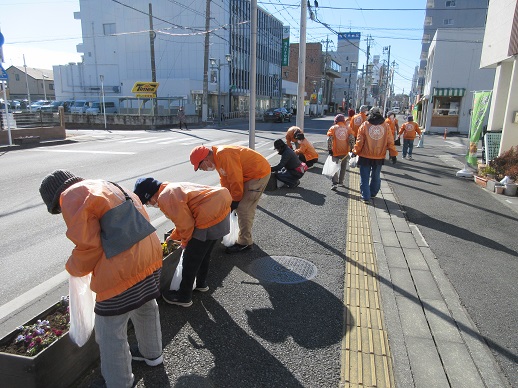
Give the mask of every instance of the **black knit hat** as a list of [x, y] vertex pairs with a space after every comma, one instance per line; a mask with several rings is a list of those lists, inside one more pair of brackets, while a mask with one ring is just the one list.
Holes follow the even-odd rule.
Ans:
[[162, 182], [158, 181], [151, 177], [147, 177], [145, 178], [141, 178], [137, 179], [134, 188], [134, 192], [139, 198], [142, 204], [146, 204], [149, 200], [159, 189]]
[[305, 138], [304, 134], [301, 132], [300, 132], [295, 135], [295, 139], [300, 140], [304, 140]]
[[286, 143], [281, 139], [278, 139], [274, 141], [274, 149], [276, 149], [278, 151], [282, 151], [286, 147]]
[[54, 172], [46, 176], [42, 181], [39, 190], [43, 200], [47, 207], [48, 211], [52, 214], [58, 214], [62, 212], [59, 203], [60, 195], [69, 187], [76, 183], [85, 180], [83, 178], [76, 176], [67, 170], [55, 170]]

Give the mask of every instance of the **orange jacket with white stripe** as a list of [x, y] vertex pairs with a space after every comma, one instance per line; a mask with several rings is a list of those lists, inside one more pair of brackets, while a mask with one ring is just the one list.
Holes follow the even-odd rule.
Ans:
[[318, 159], [318, 155], [319, 156], [311, 142], [310, 143], [307, 139], [303, 139], [299, 144], [299, 148], [293, 151], [298, 155], [303, 154], [307, 162], [314, 159]]
[[[126, 199], [117, 187], [104, 180], [94, 180], [90, 179], [79, 182], [66, 189], [60, 196], [60, 203], [63, 217], [67, 227], [66, 235], [75, 245], [66, 264], [66, 270], [73, 276], [80, 277], [92, 273], [90, 288], [96, 293], [96, 300], [100, 302], [118, 295], [146, 278], [162, 266], [163, 254], [158, 235], [154, 232], [135, 244], [129, 249], [107, 259], [101, 243], [101, 233], [100, 220], [105, 213], [111, 209], [122, 204]], [[124, 190], [132, 199], [135, 206], [142, 215], [149, 221], [148, 215], [137, 196], [130, 190]]]
[[228, 190], [223, 187], [215, 187], [186, 182], [179, 182], [173, 183], [163, 182], [158, 191], [158, 198], [157, 200], [160, 210], [176, 225], [171, 234], [172, 240], [180, 240], [184, 246], [190, 241], [195, 228], [201, 229], [205, 229], [215, 225], [224, 220], [226, 216], [230, 213], [230, 206], [232, 199]]
[[389, 150], [390, 156], [397, 156], [398, 152], [394, 144], [394, 140], [389, 127], [385, 122], [377, 125], [372, 124], [367, 121], [361, 125], [358, 131], [357, 140], [352, 152], [359, 156], [371, 159], [384, 159], [386, 155], [386, 151]]
[[216, 170], [220, 176], [220, 181], [221, 185], [229, 190], [233, 201], [240, 201], [244, 193], [244, 183], [250, 180], [263, 178], [271, 173], [271, 167], [268, 161], [259, 153], [247, 147], [230, 145], [224, 146], [213, 146], [212, 149]]
[[421, 131], [417, 123], [412, 121], [408, 122], [406, 122], [402, 124], [399, 131], [399, 135], [403, 134], [403, 139], [411, 140], [415, 139], [417, 132], [420, 136], [421, 135]]

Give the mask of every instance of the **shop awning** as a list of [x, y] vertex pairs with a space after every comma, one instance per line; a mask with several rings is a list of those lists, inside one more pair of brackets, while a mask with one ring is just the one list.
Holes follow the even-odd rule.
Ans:
[[465, 88], [433, 88], [433, 95], [436, 96], [456, 96], [463, 97], [465, 93]]

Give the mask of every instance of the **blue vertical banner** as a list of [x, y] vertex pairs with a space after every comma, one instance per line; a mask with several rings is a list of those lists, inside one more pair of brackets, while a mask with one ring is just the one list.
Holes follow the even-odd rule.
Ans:
[[4, 42], [4, 37], [0, 30], [0, 63], [2, 63], [4, 62], [3, 51], [2, 46]]
[[290, 44], [289, 40], [290, 36], [290, 27], [288, 26], [283, 26], [282, 47], [282, 66], [288, 66], [289, 64]]

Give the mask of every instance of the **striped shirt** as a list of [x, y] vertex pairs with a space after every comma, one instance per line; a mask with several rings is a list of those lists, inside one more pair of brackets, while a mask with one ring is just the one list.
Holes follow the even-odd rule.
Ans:
[[104, 316], [111, 316], [120, 315], [136, 309], [152, 299], [158, 298], [161, 294], [159, 289], [160, 283], [161, 268], [143, 280], [116, 296], [101, 302], [96, 302], [94, 311], [97, 315]]

